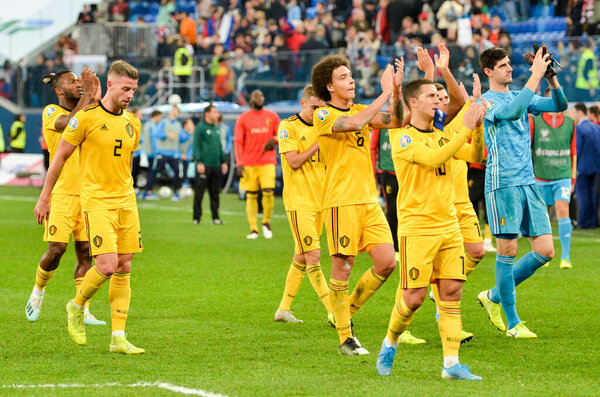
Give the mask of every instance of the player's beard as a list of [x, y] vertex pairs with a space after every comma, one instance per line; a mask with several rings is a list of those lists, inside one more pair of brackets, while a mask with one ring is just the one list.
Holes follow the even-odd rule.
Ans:
[[259, 111], [260, 110], [264, 107], [264, 104], [262, 104], [260, 105], [254, 102], [252, 102], [251, 105], [252, 109]]
[[77, 103], [81, 98], [81, 92], [78, 90], [75, 92], [64, 91], [65, 97], [66, 100], [72, 102]]

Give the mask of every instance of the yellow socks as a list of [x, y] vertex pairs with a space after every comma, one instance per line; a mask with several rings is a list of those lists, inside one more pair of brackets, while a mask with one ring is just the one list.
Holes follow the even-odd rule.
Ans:
[[130, 280], [130, 273], [123, 273], [115, 272], [112, 276], [109, 289], [109, 298], [111, 309], [112, 332], [119, 331], [124, 331], [127, 318], [131, 295]]
[[334, 315], [336, 327], [340, 341], [340, 345], [345, 342], [347, 338], [351, 338], [352, 334], [349, 310], [348, 291], [348, 281], [343, 281], [331, 279], [329, 285], [330, 293], [329, 297]]
[[38, 290], [44, 290], [45, 288], [55, 271], [55, 270], [50, 271], [46, 271], [42, 269], [39, 263], [37, 269], [36, 273], [35, 284]]
[[305, 275], [306, 265], [295, 262], [297, 261], [292, 260], [287, 276], [286, 280], [286, 284], [283, 296], [281, 302], [279, 306], [278, 311], [282, 310], [289, 311], [291, 304], [301, 285]]
[[[387, 337], [392, 343], [397, 343], [400, 335], [404, 332], [409, 325], [413, 318], [414, 312], [408, 308], [406, 304], [402, 298], [397, 300], [391, 315], [387, 333]], [[401, 296], [404, 294], [399, 294], [397, 291], [397, 296]]]
[[258, 231], [257, 221], [258, 207], [258, 194], [254, 193], [246, 192], [246, 212], [249, 224], [251, 230]]
[[362, 275], [349, 299], [350, 309], [350, 316], [352, 317], [356, 311], [362, 307], [366, 302], [381, 286], [385, 282], [386, 278], [375, 273], [374, 269], [370, 268]]
[[439, 320], [438, 325], [442, 343], [444, 357], [451, 356], [458, 356], [460, 344], [462, 328], [460, 301], [437, 301], [439, 310]]
[[472, 257], [467, 253], [465, 251], [465, 274], [468, 276], [474, 269], [480, 261], [480, 259], [476, 259]]
[[328, 314], [332, 312], [332, 308], [331, 303], [329, 296], [329, 292], [325, 278], [319, 263], [306, 266], [306, 273], [314, 289], [325, 306]]
[[[76, 289], [76, 291], [78, 291], [81, 284], [84, 278], [85, 277], [74, 278], [74, 282]], [[85, 308], [89, 308], [90, 301], [88, 299], [85, 304]]]
[[262, 199], [263, 215], [263, 219], [262, 223], [269, 223], [274, 209], [274, 192], [272, 191], [267, 192], [263, 191], [262, 192]]
[[93, 297], [94, 295], [106, 281], [111, 278], [101, 274], [94, 265], [86, 274], [83, 279], [77, 291], [75, 299], [75, 304], [80, 307], [84, 307], [87, 301]]

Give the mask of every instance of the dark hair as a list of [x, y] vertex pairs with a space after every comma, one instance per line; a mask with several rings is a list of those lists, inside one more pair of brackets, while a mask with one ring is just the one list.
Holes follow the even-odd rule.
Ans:
[[594, 105], [589, 108], [590, 113], [594, 114], [596, 117], [600, 116], [600, 109], [599, 107]]
[[153, 110], [151, 114], [151, 117], [154, 117], [158, 115], [162, 115], [162, 112], [158, 110]]
[[341, 66], [345, 66], [350, 70], [350, 62], [345, 58], [338, 55], [332, 55], [324, 58], [313, 66], [311, 74], [311, 83], [315, 92], [319, 98], [325, 101], [331, 100], [331, 95], [327, 88], [327, 85], [332, 83], [333, 71]]
[[210, 104], [204, 108], [203, 114], [203, 118], [205, 121], [206, 114], [210, 112], [212, 109], [216, 109], [216, 107], [214, 105]]
[[407, 107], [410, 109], [409, 98], [416, 98], [419, 94], [421, 90], [421, 86], [430, 84], [431, 85], [435, 85], [435, 83], [428, 79], [418, 79], [410, 82], [404, 85], [402, 89], [403, 99]]
[[16, 114], [14, 117], [14, 121], [19, 121], [20, 119], [23, 115], [24, 114]]
[[43, 76], [41, 80], [41, 82], [42, 82], [48, 86], [54, 91], [57, 87], [59, 81], [63, 74], [72, 73], [70, 70], [62, 70], [60, 71], [55, 73], [51, 73]]
[[579, 111], [580, 111], [586, 115], [587, 115], [587, 108], [585, 104], [583, 103], [577, 103], [574, 108]]
[[479, 63], [481, 71], [485, 74], [484, 69], [488, 68], [493, 70], [496, 64], [501, 60], [508, 56], [508, 52], [503, 48], [498, 47], [494, 47], [486, 50], [482, 52], [479, 59]]

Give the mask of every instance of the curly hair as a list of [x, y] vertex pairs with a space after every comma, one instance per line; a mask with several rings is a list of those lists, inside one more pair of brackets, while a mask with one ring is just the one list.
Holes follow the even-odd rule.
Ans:
[[341, 66], [345, 66], [350, 70], [350, 62], [345, 58], [338, 55], [332, 55], [324, 58], [313, 66], [311, 76], [311, 83], [316, 94], [320, 98], [325, 101], [331, 100], [331, 95], [327, 88], [327, 85], [332, 83], [333, 70]]
[[501, 60], [510, 55], [508, 53], [505, 49], [498, 47], [493, 47], [487, 49], [480, 54], [479, 62], [481, 71], [485, 74], [484, 70], [487, 68], [493, 70], [497, 63]]

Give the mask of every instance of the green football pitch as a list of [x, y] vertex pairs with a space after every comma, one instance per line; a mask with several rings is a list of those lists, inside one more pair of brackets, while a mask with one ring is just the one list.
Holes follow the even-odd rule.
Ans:
[[[483, 395], [598, 395], [600, 367], [598, 270], [600, 263], [600, 232], [575, 230], [572, 248], [573, 270], [559, 270], [557, 258], [518, 288], [519, 315], [538, 336], [537, 340], [511, 340], [491, 326], [483, 309], [476, 304], [477, 293], [494, 285], [494, 254], [488, 254], [464, 286], [462, 306], [464, 328], [476, 335], [473, 341], [461, 347], [460, 360], [483, 378], [483, 382], [445, 381], [441, 379], [442, 354], [433, 303], [426, 301], [409, 328], [414, 335], [427, 339], [427, 345], [399, 347], [391, 377], [381, 378], [375, 370], [376, 356], [385, 333], [398, 281], [397, 271], [354, 318], [356, 334], [371, 355], [345, 358], [337, 353], [337, 332], [326, 324], [326, 311], [306, 279], [291, 308], [304, 324], [275, 323], [272, 318], [280, 300], [294, 247], [281, 200], [277, 199], [272, 226], [275, 238], [249, 241], [243, 203], [234, 195], [222, 195], [223, 226], [211, 226], [207, 215], [201, 225], [192, 225], [191, 200], [139, 202], [144, 251], [133, 259], [132, 298], [127, 327], [129, 341], [147, 350], [143, 356], [122, 356], [109, 353], [110, 327], [87, 327], [88, 345], [78, 348], [67, 335], [65, 304], [74, 294], [73, 278], [74, 256], [71, 245], [46, 290], [42, 314], [35, 324], [26, 320], [24, 310], [34, 282], [35, 269], [46, 245], [42, 240], [43, 228], [35, 223], [33, 212], [39, 189], [1, 187], [0, 192], [0, 391], [0, 395], [106, 395], [302, 396]], [[107, 285], [92, 299], [91, 310], [98, 318], [110, 321]], [[358, 255], [350, 287], [371, 264], [367, 254]], [[323, 271], [329, 277], [330, 263], [325, 249], [322, 256]], [[521, 241], [520, 256], [529, 250], [528, 241]], [[560, 254], [559, 240], [554, 239], [558, 258]]]

